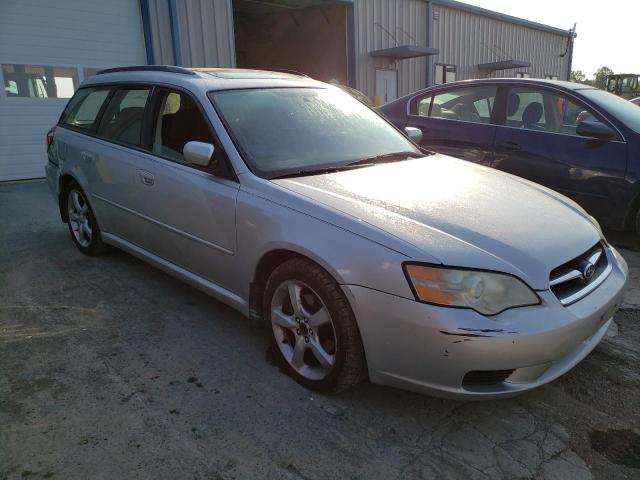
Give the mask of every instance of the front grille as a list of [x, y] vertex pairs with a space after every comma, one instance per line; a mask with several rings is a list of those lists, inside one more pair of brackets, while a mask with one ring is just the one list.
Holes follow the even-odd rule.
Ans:
[[509, 370], [499, 370], [477, 371], [471, 371], [465, 374], [462, 383], [463, 387], [468, 386], [482, 386], [499, 384], [507, 379], [514, 371], [514, 369]]
[[611, 271], [611, 266], [608, 261], [606, 253], [602, 244], [598, 243], [588, 251], [568, 262], [552, 270], [550, 277], [550, 288], [563, 305], [567, 306], [579, 300], [589, 294], [605, 280]]

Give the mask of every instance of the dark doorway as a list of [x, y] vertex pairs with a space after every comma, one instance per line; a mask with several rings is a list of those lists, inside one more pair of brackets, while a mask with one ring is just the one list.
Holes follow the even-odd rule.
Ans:
[[321, 0], [233, 0], [236, 61], [238, 68], [281, 69], [294, 70], [321, 81], [336, 81], [344, 85], [348, 85], [347, 20], [347, 6], [341, 2]]

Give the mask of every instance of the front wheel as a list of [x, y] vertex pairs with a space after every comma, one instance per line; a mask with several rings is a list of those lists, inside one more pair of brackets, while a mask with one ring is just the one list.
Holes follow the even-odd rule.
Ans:
[[96, 255], [100, 253], [104, 250], [104, 245], [100, 237], [100, 231], [93, 212], [85, 194], [76, 183], [72, 183], [65, 191], [65, 200], [64, 204], [67, 208], [68, 226], [72, 239], [77, 248], [83, 253], [87, 255]]
[[297, 258], [288, 261], [276, 268], [267, 281], [263, 308], [272, 332], [271, 338], [276, 356], [288, 374], [300, 383], [314, 390], [336, 393], [355, 385], [366, 377], [366, 365], [364, 351], [354, 315], [339, 285], [326, 271], [311, 261], [301, 258]]

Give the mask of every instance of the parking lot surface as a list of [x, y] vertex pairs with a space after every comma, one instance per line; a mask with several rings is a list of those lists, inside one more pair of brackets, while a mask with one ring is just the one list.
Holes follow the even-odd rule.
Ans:
[[547, 386], [513, 399], [484, 402], [458, 402], [427, 397], [367, 383], [339, 396], [320, 396], [299, 386], [274, 366], [267, 348], [267, 330], [253, 327], [244, 317], [198, 291], [128, 255], [115, 250], [102, 257], [87, 258], [75, 249], [43, 182], [0, 184], [0, 479], [46, 478], [63, 479], [240, 479], [244, 478], [301, 479], [411, 479], [415, 478], [514, 479], [640, 479], [640, 258], [634, 238], [614, 233], [611, 237], [632, 267], [632, 287], [605, 340], [574, 370]]

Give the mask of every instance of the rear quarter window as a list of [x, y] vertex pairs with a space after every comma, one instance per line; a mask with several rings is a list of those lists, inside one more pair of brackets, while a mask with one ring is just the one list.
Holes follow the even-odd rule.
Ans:
[[110, 92], [110, 88], [84, 88], [77, 91], [69, 102], [62, 115], [60, 124], [85, 131], [92, 131], [99, 113]]

